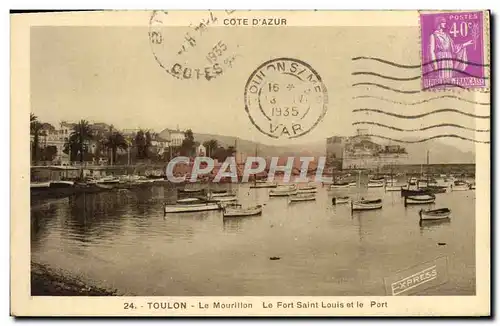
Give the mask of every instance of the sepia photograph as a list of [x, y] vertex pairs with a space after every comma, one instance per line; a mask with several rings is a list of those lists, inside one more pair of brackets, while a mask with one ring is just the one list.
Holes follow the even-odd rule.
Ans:
[[[13, 282], [20, 283], [17, 295], [50, 303], [98, 296], [103, 304], [115, 297], [125, 298], [109, 310], [116, 314], [259, 314], [353, 314], [424, 315], [434, 310], [445, 315], [489, 315], [490, 213], [490, 11], [234, 11], [210, 11], [154, 11], [12, 15], [12, 33], [24, 41], [13, 47], [13, 65], [23, 70], [11, 85], [20, 102], [13, 101], [12, 140], [13, 183], [12, 252], [17, 252], [12, 271], [24, 270]], [[410, 311], [403, 302], [424, 296]], [[447, 297], [461, 301], [446, 311]], [[64, 303], [67, 314], [74, 309]]]

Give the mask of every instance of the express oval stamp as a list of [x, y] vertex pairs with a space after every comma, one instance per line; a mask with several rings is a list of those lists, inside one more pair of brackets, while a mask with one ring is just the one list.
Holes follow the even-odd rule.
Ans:
[[159, 11], [152, 11], [149, 22], [149, 41], [152, 53], [159, 66], [172, 76], [180, 80], [201, 80], [210, 81], [224, 74], [228, 69], [232, 68], [236, 59], [240, 56], [237, 52], [238, 44], [228, 44], [213, 27], [218, 25], [222, 19], [231, 15], [233, 11], [197, 11], [189, 15], [190, 20], [186, 21], [186, 16], [176, 16], [177, 12]]
[[273, 138], [295, 138], [305, 135], [315, 128], [322, 120], [327, 112], [328, 104], [328, 95], [327, 90], [319, 74], [306, 62], [291, 58], [276, 58], [263, 63], [250, 76], [246, 84], [244, 93], [245, 109], [253, 125], [261, 132]]

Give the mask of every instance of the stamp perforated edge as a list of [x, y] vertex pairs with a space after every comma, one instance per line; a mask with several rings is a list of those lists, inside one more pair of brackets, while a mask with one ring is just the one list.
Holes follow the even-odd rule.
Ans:
[[419, 43], [418, 41], [420, 64], [420, 75], [422, 76], [423, 72], [422, 51], [422, 27], [421, 16], [422, 14], [441, 13], [465, 12], [476, 11], [483, 12], [483, 45], [486, 49], [483, 53], [483, 59], [487, 66], [483, 67], [484, 75], [489, 78], [486, 80], [486, 87], [475, 87], [473, 86], [464, 88], [452, 87], [423, 89], [422, 85], [423, 79], [421, 85], [421, 91], [425, 92], [446, 93], [454, 93], [459, 94], [464, 92], [468, 92], [490, 94], [491, 77], [490, 46], [491, 48], [490, 29], [490, 10], [418, 10], [418, 22], [419, 30], [418, 37]]

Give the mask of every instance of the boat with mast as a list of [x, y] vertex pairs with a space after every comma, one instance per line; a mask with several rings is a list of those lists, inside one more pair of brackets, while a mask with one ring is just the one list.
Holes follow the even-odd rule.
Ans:
[[394, 182], [395, 180], [393, 174], [394, 164], [391, 164], [391, 169], [390, 178], [385, 184], [385, 191], [399, 191], [403, 188], [402, 187], [400, 184], [399, 186], [394, 184], [396, 182]]
[[[381, 198], [367, 200], [363, 198], [359, 199], [360, 195], [358, 191], [358, 200], [352, 201], [351, 202], [351, 212], [358, 211], [372, 210], [381, 209], [383, 205], [382, 200]], [[358, 171], [358, 181], [360, 185], [361, 175], [361, 171]]]
[[[267, 180], [258, 180], [256, 173], [254, 176], [253, 174], [253, 182], [250, 186], [251, 189], [266, 188], [274, 188], [278, 187], [278, 186], [277, 182], [270, 182]], [[255, 157], [257, 157], [258, 149], [257, 144], [255, 147]]]

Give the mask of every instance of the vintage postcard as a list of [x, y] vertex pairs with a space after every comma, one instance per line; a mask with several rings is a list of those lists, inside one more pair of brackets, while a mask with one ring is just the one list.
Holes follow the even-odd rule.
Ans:
[[447, 11], [118, 11], [26, 14], [11, 14], [12, 145], [11, 284], [11, 314], [17, 316], [490, 316], [490, 302], [490, 14], [489, 10]]

